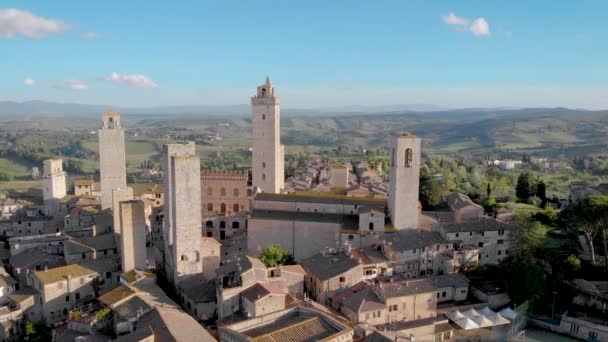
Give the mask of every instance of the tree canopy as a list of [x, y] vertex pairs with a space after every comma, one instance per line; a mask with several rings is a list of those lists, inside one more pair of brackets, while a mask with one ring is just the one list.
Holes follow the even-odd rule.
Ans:
[[290, 253], [278, 244], [271, 244], [262, 251], [260, 255], [260, 259], [265, 266], [270, 267], [274, 267], [280, 265], [284, 265], [293, 264], [293, 257], [289, 254]]

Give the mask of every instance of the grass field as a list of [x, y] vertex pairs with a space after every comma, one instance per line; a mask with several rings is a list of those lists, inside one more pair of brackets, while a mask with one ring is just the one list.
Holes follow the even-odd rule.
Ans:
[[[30, 178], [31, 180], [32, 172], [31, 167], [28, 166], [21, 163], [16, 162], [16, 161], [4, 158], [0, 158], [0, 172], [4, 173], [15, 179], [21, 179]], [[40, 172], [42, 172], [42, 166], [39, 167]]]

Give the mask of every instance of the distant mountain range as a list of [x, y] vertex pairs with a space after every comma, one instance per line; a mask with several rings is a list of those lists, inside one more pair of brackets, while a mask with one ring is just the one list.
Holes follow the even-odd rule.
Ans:
[[[39, 101], [16, 102], [12, 101], [0, 101], [0, 116], [7, 118], [11, 117], [69, 116], [92, 116], [99, 115], [109, 108], [113, 108], [122, 114], [133, 115], [165, 115], [198, 116], [228, 115], [241, 116], [250, 114], [251, 108], [249, 104], [224, 105], [220, 106], [169, 106], [147, 107], [125, 107], [106, 105], [96, 105]], [[471, 108], [455, 109], [445, 108], [430, 104], [397, 104], [377, 106], [351, 105], [347, 106], [305, 109], [283, 108], [282, 113], [287, 116], [307, 116], [330, 115], [334, 116], [379, 113], [405, 113], [409, 112], [424, 113], [433, 113], [444, 116], [449, 115], [455, 118], [462, 116], [468, 116], [475, 113], [484, 116], [495, 114], [513, 113], [517, 112], [521, 114], [545, 113], [549, 110], [554, 113], [559, 112], [591, 112], [580, 109], [554, 108], [522, 108], [508, 107], [486, 108]]]

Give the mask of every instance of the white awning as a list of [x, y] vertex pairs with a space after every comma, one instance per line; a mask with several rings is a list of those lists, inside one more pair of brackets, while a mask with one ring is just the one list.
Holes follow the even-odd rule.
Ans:
[[461, 312], [457, 310], [457, 311], [449, 313], [446, 314], [447, 317], [453, 321], [461, 320], [462, 319], [467, 318], [466, 316], [461, 313]]
[[460, 327], [465, 330], [469, 330], [476, 329], [480, 328], [480, 326], [472, 320], [468, 318], [464, 318], [453, 322], [455, 323]]
[[512, 322], [508, 320], [498, 313], [493, 316], [494, 317], [488, 318], [492, 321], [493, 325], [502, 325], [511, 323]]
[[483, 315], [481, 315], [471, 319], [480, 327], [487, 327], [492, 326], [494, 325], [492, 321]]
[[515, 319], [518, 315], [515, 311], [507, 307], [500, 311], [499, 314], [504, 317], [511, 320]]

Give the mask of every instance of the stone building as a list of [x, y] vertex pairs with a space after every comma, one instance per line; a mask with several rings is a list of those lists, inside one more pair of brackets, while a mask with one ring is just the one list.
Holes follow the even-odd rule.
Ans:
[[277, 312], [222, 326], [219, 330], [219, 337], [221, 342], [272, 341], [313, 341], [336, 342], [352, 342], [354, 338], [354, 330], [342, 321], [327, 313], [312, 307], [295, 306]]
[[277, 287], [292, 296], [298, 298], [303, 298], [304, 280], [305, 273], [302, 267], [297, 265], [289, 266], [280, 266], [273, 268], [267, 268], [259, 259], [247, 256], [248, 257], [238, 258], [228, 263], [224, 263], [217, 271], [218, 276], [216, 280], [218, 317], [221, 319], [238, 312], [248, 312], [247, 310], [255, 307], [255, 311], [268, 313], [274, 310], [280, 310], [276, 305], [275, 300], [264, 303], [260, 302], [252, 303], [243, 300], [242, 294], [251, 287], [259, 283], [270, 283], [273, 288]]
[[146, 241], [147, 227], [145, 217], [144, 204], [143, 200], [134, 200], [130, 201], [124, 201], [120, 202], [118, 211], [114, 215], [119, 216], [121, 229], [120, 239], [121, 241], [121, 259], [122, 271], [126, 272], [133, 269], [146, 270], [147, 266]]
[[122, 239], [121, 235], [122, 231], [122, 227], [120, 211], [120, 203], [123, 201], [129, 201], [134, 199], [134, 193], [132, 187], [128, 187], [124, 188], [116, 188], [112, 189], [112, 229], [116, 236], [118, 248], [122, 254]]
[[112, 209], [112, 191], [116, 188], [127, 188], [126, 171], [125, 140], [124, 129], [122, 128], [120, 115], [116, 111], [108, 110], [103, 114], [102, 121], [102, 125], [98, 132], [99, 136], [99, 163], [100, 175], [101, 197], [101, 203], [102, 209]]
[[241, 307], [246, 317], [255, 317], [285, 309], [287, 292], [276, 284], [264, 282], [259, 282], [251, 286], [241, 293]]
[[68, 313], [72, 308], [81, 306], [85, 302], [95, 298], [95, 293], [93, 282], [99, 275], [96, 271], [75, 264], [46, 270], [37, 271], [30, 275], [28, 279], [28, 284], [39, 293], [41, 306], [42, 318], [50, 325], [62, 322], [67, 319]]
[[166, 274], [176, 286], [180, 277], [202, 273], [201, 238], [201, 210], [200, 159], [196, 153], [194, 142], [184, 142], [164, 145], [164, 194], [165, 203], [164, 210], [165, 256]]
[[347, 188], [349, 187], [349, 169], [344, 165], [332, 165], [330, 171], [330, 184], [332, 187]]
[[248, 255], [258, 255], [268, 244], [279, 244], [293, 255], [296, 261], [310, 257], [326, 247], [335, 247], [351, 240], [358, 242], [392, 229], [382, 218], [387, 207], [387, 199], [360, 198], [341, 196], [285, 194], [275, 194], [259, 193], [255, 197], [247, 228], [248, 248]]
[[324, 250], [323, 252], [306, 259], [302, 260], [301, 264], [307, 272], [305, 280], [307, 291], [311, 298], [322, 304], [326, 304], [329, 297], [343, 289], [349, 288], [361, 281], [363, 277], [363, 267], [361, 261], [348, 253], [341, 251], [336, 251]]
[[228, 239], [234, 235], [244, 231], [246, 222], [246, 218], [250, 208], [250, 201], [248, 186], [248, 177], [246, 173], [236, 172], [201, 172], [201, 202], [202, 218], [204, 223], [203, 234], [208, 237], [213, 237], [221, 241]]
[[275, 94], [275, 90], [267, 77], [265, 84], [258, 86], [256, 96], [251, 98], [252, 108], [252, 182], [254, 188], [262, 192], [275, 193], [281, 193], [284, 189], [284, 147], [280, 141], [280, 100]]
[[445, 199], [451, 212], [453, 213], [453, 221], [457, 222], [461, 222], [471, 220], [476, 220], [481, 219], [484, 215], [484, 211], [483, 207], [475, 203], [471, 200], [469, 196], [459, 193], [451, 193], [445, 197]]
[[366, 323], [374, 325], [379, 325], [387, 323], [414, 321], [437, 316], [437, 289], [428, 278], [411, 280], [403, 280], [391, 282], [382, 282], [367, 287], [350, 295], [342, 300], [341, 312], [353, 323]]
[[94, 180], [86, 179], [77, 179], [79, 180], [74, 180], [74, 195], [77, 196], [93, 196], [94, 194], [95, 181]]
[[454, 246], [455, 251], [469, 250], [473, 249], [477, 251], [477, 260], [469, 260], [472, 262], [477, 262], [481, 264], [497, 264], [509, 255], [510, 251], [513, 248], [514, 232], [518, 227], [490, 218], [485, 217], [477, 220], [462, 222], [450, 222], [439, 225], [437, 229], [448, 242]]
[[63, 172], [62, 159], [48, 159], [43, 162], [43, 177], [42, 181], [43, 185], [43, 197], [45, 208], [45, 215], [50, 216], [56, 216], [59, 214], [60, 206], [60, 199], [66, 195], [66, 177], [65, 172]]
[[421, 152], [421, 138], [406, 133], [396, 138], [391, 152], [390, 169], [389, 196], [389, 210], [393, 226], [398, 230], [405, 229], [417, 229], [419, 222], [418, 218], [419, 214], [418, 208], [420, 164]]

